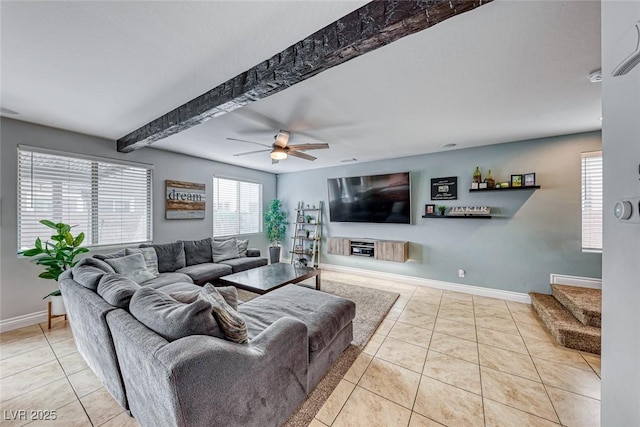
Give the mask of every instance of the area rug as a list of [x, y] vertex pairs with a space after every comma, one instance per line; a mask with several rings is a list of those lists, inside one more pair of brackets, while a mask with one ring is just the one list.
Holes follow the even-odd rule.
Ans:
[[[399, 296], [400, 294], [328, 280], [322, 280], [322, 291], [351, 300], [356, 303], [356, 315], [353, 321], [353, 340], [351, 344], [328, 371], [316, 387], [283, 426], [290, 427], [304, 427], [308, 426], [358, 356]], [[239, 290], [239, 299], [246, 301], [258, 296], [249, 292]]]

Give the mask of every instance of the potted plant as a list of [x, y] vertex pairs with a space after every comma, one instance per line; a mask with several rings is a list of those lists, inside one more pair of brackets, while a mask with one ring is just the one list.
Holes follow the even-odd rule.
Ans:
[[[35, 240], [34, 248], [19, 252], [20, 254], [27, 257], [36, 257], [34, 260], [36, 264], [41, 265], [45, 267], [45, 271], [39, 274], [39, 278], [57, 281], [59, 276], [66, 270], [73, 267], [77, 263], [75, 257], [90, 250], [80, 246], [84, 240], [85, 236], [83, 232], [74, 237], [71, 233], [71, 226], [63, 223], [55, 223], [49, 220], [41, 220], [40, 223], [56, 231], [50, 236], [54, 243], [47, 241], [43, 244], [39, 237]], [[57, 315], [65, 314], [64, 304], [63, 304], [59, 288], [42, 298], [51, 297], [52, 307], [52, 314]]]
[[439, 207], [438, 205], [438, 210], [441, 216], [444, 216], [445, 215], [446, 207], [447, 206], [441, 205]]
[[306, 215], [305, 218], [307, 223], [311, 224], [313, 220], [313, 217], [310, 215]]
[[273, 199], [269, 204], [267, 210], [264, 215], [267, 237], [270, 243], [269, 252], [270, 260], [271, 264], [279, 262], [281, 249], [280, 244], [283, 239], [284, 239], [288, 223], [286, 221], [286, 212], [282, 210], [282, 202], [278, 199]]

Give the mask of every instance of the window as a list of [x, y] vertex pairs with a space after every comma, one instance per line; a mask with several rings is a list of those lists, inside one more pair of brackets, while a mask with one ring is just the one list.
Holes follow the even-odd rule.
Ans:
[[52, 231], [38, 222], [42, 219], [50, 219], [54, 221], [67, 223], [73, 226], [73, 234], [85, 233], [84, 245], [94, 246], [139, 243], [152, 241], [152, 168], [147, 165], [106, 161], [69, 155], [44, 149], [20, 146], [18, 152], [18, 249], [22, 250], [32, 247], [37, 237], [47, 240]]
[[262, 232], [262, 184], [213, 177], [213, 236], [216, 237], [258, 233]]
[[594, 152], [582, 153], [582, 248], [583, 252], [602, 252], [603, 209], [603, 183], [602, 160], [602, 151]]

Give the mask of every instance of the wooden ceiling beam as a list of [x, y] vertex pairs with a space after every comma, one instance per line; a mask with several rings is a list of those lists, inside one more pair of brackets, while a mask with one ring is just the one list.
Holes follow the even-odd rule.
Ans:
[[439, 23], [447, 19], [476, 8], [493, 0], [399, 0], [395, 1], [375, 0], [341, 18], [261, 63], [117, 140], [117, 151], [130, 152], [229, 112], [276, 93], [328, 69]]

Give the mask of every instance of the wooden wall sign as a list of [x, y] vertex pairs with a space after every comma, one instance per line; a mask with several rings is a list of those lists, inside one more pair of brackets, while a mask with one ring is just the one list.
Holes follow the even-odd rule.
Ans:
[[206, 185], [203, 184], [179, 181], [165, 180], [166, 219], [204, 219], [205, 215]]
[[431, 200], [457, 200], [457, 177], [445, 177], [441, 178], [435, 178], [431, 179]]

